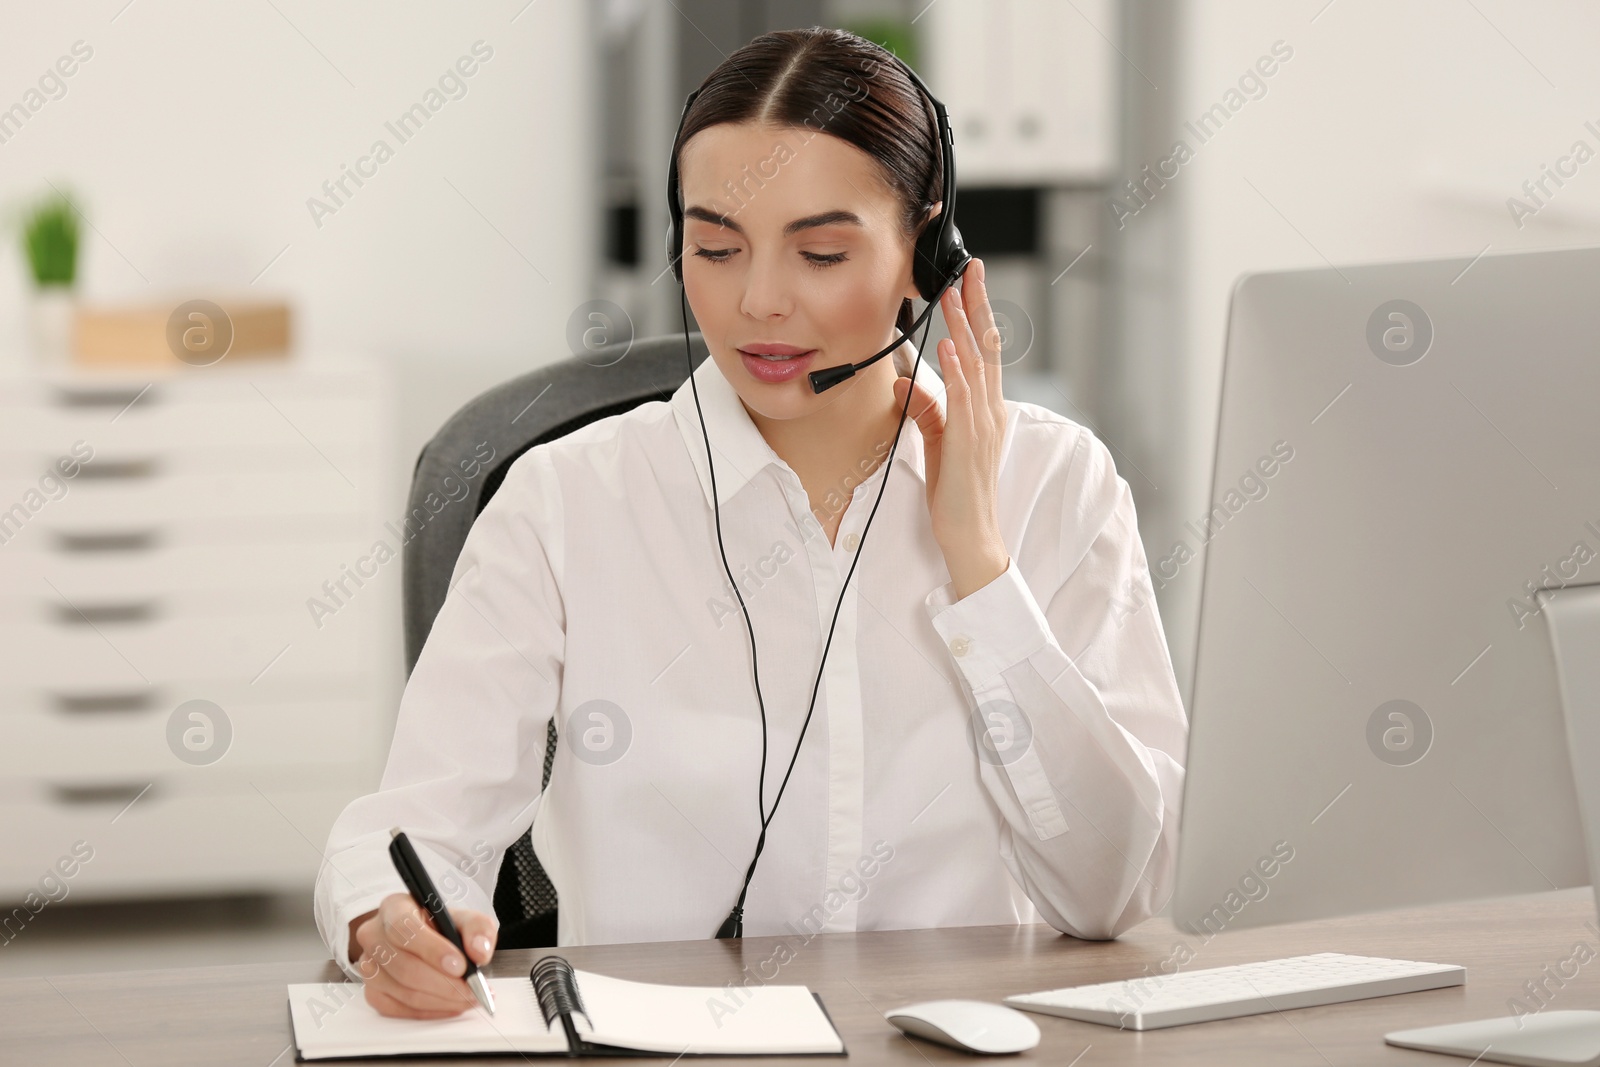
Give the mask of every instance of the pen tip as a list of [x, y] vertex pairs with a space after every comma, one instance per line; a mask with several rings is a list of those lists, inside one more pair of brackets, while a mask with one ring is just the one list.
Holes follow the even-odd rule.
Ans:
[[468, 976], [467, 981], [479, 1002], [488, 1012], [492, 1017], [496, 1012], [492, 989], [482, 971], [475, 971], [472, 975]]
[[396, 826], [391, 828], [390, 833], [392, 839], [397, 838], [402, 832], [401, 827]]

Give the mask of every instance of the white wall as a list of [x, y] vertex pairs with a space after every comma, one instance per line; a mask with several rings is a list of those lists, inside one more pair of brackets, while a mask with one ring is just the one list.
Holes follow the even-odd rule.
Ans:
[[[1236, 85], [1241, 74], [1282, 39], [1294, 52], [1266, 82], [1266, 94], [1245, 103], [1160, 193], [1177, 204], [1181, 346], [1173, 361], [1182, 368], [1181, 505], [1150, 509], [1144, 537], [1152, 554], [1177, 540], [1183, 519], [1207, 511], [1228, 293], [1237, 276], [1246, 271], [1460, 255], [1600, 243], [1600, 155], [1583, 166], [1519, 228], [1505, 202], [1582, 138], [1599, 154], [1600, 136], [1583, 128], [1590, 118], [1600, 130], [1600, 75], [1591, 53], [1600, 36], [1600, 7], [1575, 0], [1530, 5], [1501, 0], [1187, 0], [1179, 34], [1178, 117], [1194, 119]], [[1161, 608], [1180, 681], [1188, 694], [1201, 570], [1192, 564], [1169, 586]]]
[[[134, 301], [216, 287], [289, 297], [293, 304], [301, 352], [310, 359], [341, 350], [364, 350], [392, 363], [399, 376], [402, 415], [398, 438], [407, 473], [418, 448], [449, 413], [484, 387], [565, 355], [566, 317], [591, 294], [600, 233], [593, 164], [597, 123], [590, 5], [574, 0], [416, 4], [139, 0], [60, 5], [7, 0], [0, 12], [0, 109], [12, 106], [80, 39], [93, 53], [0, 149], [0, 200], [10, 204], [65, 181], [82, 194], [93, 229], [81, 250], [80, 290], [89, 300]], [[405, 144], [383, 126], [417, 101], [480, 39], [493, 53]], [[13, 229], [0, 256], [0, 361], [22, 359], [25, 272]], [[306, 202], [382, 137], [395, 153], [318, 228]]]

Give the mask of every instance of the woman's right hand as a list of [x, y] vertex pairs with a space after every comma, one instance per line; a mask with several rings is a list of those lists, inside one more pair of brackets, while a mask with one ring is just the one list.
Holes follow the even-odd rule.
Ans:
[[[377, 909], [352, 921], [350, 947], [352, 963], [363, 979], [366, 1001], [382, 1015], [426, 1019], [451, 1018], [477, 1003], [474, 995], [462, 976], [466, 966], [455, 946], [436, 930], [427, 914], [406, 892], [387, 895]], [[449, 913], [473, 961], [484, 967], [493, 954], [498, 928], [495, 918], [475, 910], [450, 908]]]

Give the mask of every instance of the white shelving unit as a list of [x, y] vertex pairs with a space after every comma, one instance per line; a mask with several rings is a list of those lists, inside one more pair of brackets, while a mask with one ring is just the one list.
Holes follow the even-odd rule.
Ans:
[[[242, 361], [140, 376], [67, 370], [0, 377], [0, 873], [0, 897], [10, 914], [81, 840], [94, 852], [65, 882], [73, 899], [239, 892], [309, 892], [331, 822], [348, 801], [376, 786], [401, 679], [399, 593], [401, 507], [393, 446], [393, 387], [382, 367], [365, 359], [322, 363]], [[381, 564], [372, 553], [380, 541], [395, 552]], [[314, 598], [333, 610], [312, 612]]]
[[927, 52], [925, 75], [949, 109], [959, 162], [959, 183], [971, 185], [1084, 185], [1109, 181], [1117, 164], [1116, 89], [1121, 60], [1113, 43], [1120, 34], [1120, 0], [946, 0], [929, 6], [918, 20]]

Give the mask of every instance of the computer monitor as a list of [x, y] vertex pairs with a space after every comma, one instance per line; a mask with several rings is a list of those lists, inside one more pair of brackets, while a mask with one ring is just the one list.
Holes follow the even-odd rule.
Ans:
[[[1151, 564], [1168, 581], [1184, 566], [1203, 566], [1188, 757], [1172, 918], [1180, 929], [1206, 938], [1224, 929], [1592, 884], [1553, 650], [1549, 608], [1600, 578], [1600, 249], [1571, 249], [1245, 275], [1232, 291], [1209, 513], [1187, 523], [1184, 540]], [[1565, 657], [1600, 659], [1600, 627], [1569, 623]]]

